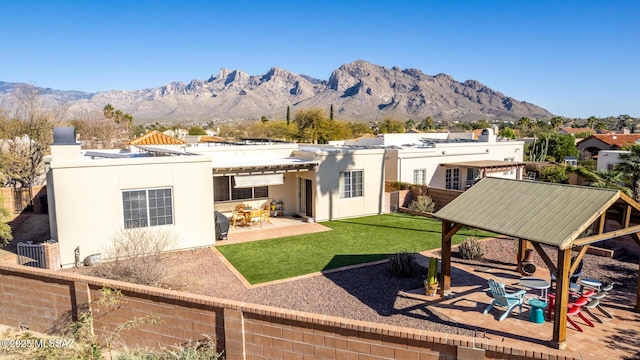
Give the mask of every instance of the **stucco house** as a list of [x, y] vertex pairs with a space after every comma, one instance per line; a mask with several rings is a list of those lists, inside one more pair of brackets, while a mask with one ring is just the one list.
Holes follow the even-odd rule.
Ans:
[[640, 134], [595, 134], [577, 143], [576, 146], [580, 153], [581, 159], [584, 160], [597, 159], [598, 153], [602, 150], [623, 150], [627, 147], [636, 144], [640, 139]]
[[[149, 135], [146, 141], [132, 141], [127, 151], [82, 150], [75, 140], [73, 128], [65, 128], [67, 138], [55, 132], [51, 156], [46, 158], [49, 208], [52, 238], [59, 241], [62, 266], [74, 265], [74, 250], [80, 246], [81, 258], [102, 251], [117, 232], [133, 227], [164, 227], [176, 232], [180, 239], [177, 249], [211, 245], [215, 242], [213, 210], [230, 215], [232, 209], [240, 203], [258, 207], [277, 202], [283, 215], [295, 215], [322, 221], [385, 213], [384, 181], [400, 181], [458, 190], [466, 189], [479, 179], [487, 176], [522, 179], [524, 165], [522, 161], [523, 141], [497, 141], [491, 129], [487, 129], [477, 141], [465, 136], [450, 137], [445, 133], [429, 137], [424, 134], [386, 134], [369, 145], [337, 143], [326, 145], [297, 144], [261, 139], [246, 139], [240, 142], [192, 143], [174, 143], [163, 138], [157, 146]], [[162, 204], [155, 208], [150, 204]]]

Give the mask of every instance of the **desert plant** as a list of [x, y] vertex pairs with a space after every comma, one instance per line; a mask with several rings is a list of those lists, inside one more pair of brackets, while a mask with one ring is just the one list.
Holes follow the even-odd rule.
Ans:
[[160, 286], [165, 284], [169, 276], [166, 265], [162, 262], [167, 256], [166, 251], [173, 247], [177, 239], [175, 233], [165, 229], [150, 229], [137, 228], [122, 230], [115, 235], [111, 245], [105, 252], [107, 261], [92, 268], [92, 275], [117, 280], [152, 286]]
[[473, 260], [477, 260], [482, 258], [484, 254], [481, 246], [478, 239], [474, 237], [467, 237], [459, 246], [459, 250], [460, 254], [463, 259]]
[[411, 202], [409, 206], [409, 209], [423, 212], [433, 212], [435, 208], [435, 202], [433, 202], [432, 198], [426, 195], [419, 195], [416, 199]]
[[403, 251], [395, 254], [392, 254], [389, 258], [389, 269], [392, 275], [396, 276], [409, 277], [413, 275], [417, 267], [415, 260], [416, 253], [412, 252]]
[[185, 344], [177, 346], [175, 349], [165, 349], [158, 351], [153, 351], [141, 349], [127, 350], [121, 352], [117, 358], [119, 360], [205, 360], [217, 360], [223, 358], [222, 353], [216, 352], [216, 341], [205, 335], [202, 339], [189, 341]]
[[434, 257], [430, 257], [429, 259], [429, 263], [427, 273], [426, 283], [429, 284], [435, 284], [438, 282], [437, 279], [437, 273], [438, 259]]

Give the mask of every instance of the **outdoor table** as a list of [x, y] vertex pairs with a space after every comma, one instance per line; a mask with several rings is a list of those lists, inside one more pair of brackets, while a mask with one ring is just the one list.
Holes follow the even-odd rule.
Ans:
[[531, 289], [540, 290], [541, 292], [541, 297], [546, 303], [547, 299], [547, 293], [549, 286], [550, 288], [550, 283], [546, 280], [541, 278], [531, 277], [524, 277], [520, 279], [519, 283], [524, 286]]
[[530, 322], [539, 323], [544, 323], [544, 316], [543, 309], [547, 308], [548, 302], [533, 298], [528, 300], [528, 304], [532, 307], [531, 308], [529, 319]]
[[599, 291], [602, 285], [602, 282], [598, 280], [589, 278], [581, 278], [579, 281], [579, 285], [581, 286], [581, 290], [583, 290], [582, 287], [586, 287], [595, 289]]

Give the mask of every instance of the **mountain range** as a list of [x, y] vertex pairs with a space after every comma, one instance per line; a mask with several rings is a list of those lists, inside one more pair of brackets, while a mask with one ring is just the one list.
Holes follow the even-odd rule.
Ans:
[[[430, 76], [417, 69], [386, 68], [363, 60], [359, 60], [335, 69], [327, 81], [293, 73], [276, 67], [261, 75], [250, 75], [239, 70], [221, 69], [219, 73], [204, 80], [193, 80], [189, 83], [172, 82], [160, 87], [129, 91], [115, 90], [93, 93], [77, 91], [63, 91], [46, 88], [38, 89], [48, 104], [66, 103], [68, 107], [66, 114], [68, 118], [87, 119], [102, 115], [103, 106], [109, 103], [116, 108], [133, 115], [135, 124], [157, 121], [174, 122], [198, 122], [252, 120], [265, 116], [270, 119], [285, 119], [287, 106], [291, 107], [291, 114], [300, 109], [317, 108], [329, 109], [333, 105], [335, 118], [353, 121], [378, 121], [386, 117], [402, 120], [410, 119], [420, 120], [430, 116], [436, 120], [474, 121], [483, 119], [492, 120], [516, 120], [522, 117], [537, 118], [548, 118], [554, 116], [550, 112], [536, 105], [515, 99], [490, 88], [475, 80], [460, 82], [445, 74]], [[11, 91], [20, 84], [0, 82], [0, 101], [9, 101]]]

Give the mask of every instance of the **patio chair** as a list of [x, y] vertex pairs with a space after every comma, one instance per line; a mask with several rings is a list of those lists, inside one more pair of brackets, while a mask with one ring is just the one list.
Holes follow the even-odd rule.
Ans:
[[262, 220], [267, 221], [270, 225], [271, 223], [270, 219], [270, 215], [271, 209], [270, 204], [265, 204], [262, 211]]
[[263, 210], [259, 209], [252, 209], [250, 212], [249, 218], [250, 226], [252, 227], [254, 223], [259, 224], [262, 229], [262, 218]]
[[505, 290], [505, 284], [501, 283], [498, 283], [492, 279], [489, 279], [488, 282], [491, 292], [494, 298], [491, 304], [484, 310], [484, 314], [486, 314], [496, 305], [506, 308], [506, 311], [500, 316], [499, 321], [504, 320], [516, 306], [518, 306], [520, 315], [522, 314], [522, 305], [524, 301], [525, 290], [520, 290], [513, 293], [507, 293]]
[[[567, 304], [568, 309], [567, 312], [567, 320], [574, 328], [580, 332], [583, 332], [582, 328], [570, 317], [576, 316], [583, 320], [587, 326], [594, 327], [596, 326], [587, 318], [583, 315], [581, 309], [590, 303], [588, 296], [581, 296], [576, 300]], [[555, 295], [549, 293], [548, 297], [549, 301], [549, 307], [553, 309], [555, 302]], [[553, 312], [549, 312], [548, 316], [550, 320]]]
[[[573, 275], [571, 276], [569, 285], [571, 290], [575, 290], [576, 291], [580, 290], [581, 286], [578, 283], [579, 278], [583, 275], [583, 264], [584, 260], [585, 259], [581, 260], [576, 269]], [[550, 273], [550, 280], [551, 288], [555, 289], [555, 284], [557, 280], [557, 278], [555, 274], [554, 273]], [[572, 265], [575, 260], [575, 255], [572, 259], [571, 264], [572, 262]]]
[[231, 219], [232, 227], [235, 228], [236, 228], [236, 223], [238, 222], [243, 226], [245, 225], [246, 217], [241, 213], [236, 210], [232, 210], [232, 215]]

